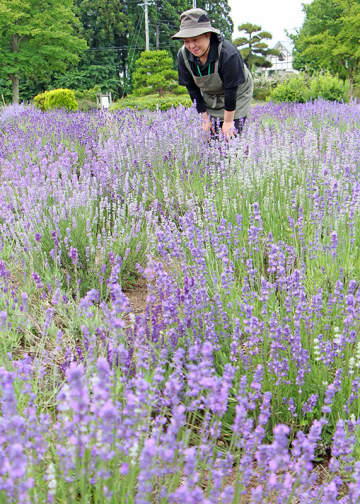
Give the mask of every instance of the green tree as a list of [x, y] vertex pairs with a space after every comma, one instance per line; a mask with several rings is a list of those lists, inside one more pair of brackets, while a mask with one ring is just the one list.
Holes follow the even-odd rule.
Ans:
[[139, 94], [151, 94], [155, 92], [159, 93], [160, 97], [164, 95], [166, 91], [170, 91], [177, 87], [177, 73], [173, 68], [173, 61], [167, 50], [161, 50], [157, 51], [143, 51], [136, 63], [136, 69], [133, 75], [133, 79], [135, 91]]
[[230, 16], [230, 7], [227, 0], [209, 1], [205, 1], [201, 0], [197, 2], [197, 7], [205, 9], [208, 13], [211, 20], [212, 24], [215, 28], [219, 29], [225, 38], [231, 41], [234, 27], [233, 22]]
[[132, 28], [131, 20], [127, 18], [126, 7], [125, 3], [118, 0], [74, 0], [77, 11], [82, 27], [82, 32], [90, 49], [82, 55], [78, 65], [63, 75], [57, 75], [54, 84], [79, 89], [89, 89], [96, 85], [116, 95], [120, 93], [119, 73], [121, 73], [123, 64], [123, 47], [125, 38]]
[[267, 58], [271, 55], [279, 55], [280, 53], [278, 50], [270, 48], [264, 40], [272, 39], [272, 36], [269, 32], [263, 31], [261, 26], [250, 23], [245, 23], [237, 27], [239, 32], [245, 32], [245, 35], [239, 37], [234, 40], [234, 45], [240, 48], [240, 52], [248, 68], [252, 69], [255, 67], [264, 68], [268, 68], [272, 66], [271, 62]]
[[352, 91], [354, 81], [360, 70], [360, 46], [359, 42], [360, 24], [360, 0], [314, 0], [310, 5], [304, 5], [305, 15], [304, 24], [297, 34], [292, 36], [294, 43], [294, 68], [301, 70], [328, 70], [344, 79], [349, 79], [350, 89]]
[[2, 63], [0, 70], [0, 77], [11, 79], [12, 85], [12, 96], [14, 104], [19, 102], [19, 84], [21, 79], [34, 77], [40, 79], [44, 78], [56, 71], [64, 71], [68, 65], [77, 61], [80, 53], [86, 49], [86, 42], [75, 34], [79, 27], [79, 23], [73, 12], [73, 0], [17, 0], [1, 0], [0, 7], [0, 59]]

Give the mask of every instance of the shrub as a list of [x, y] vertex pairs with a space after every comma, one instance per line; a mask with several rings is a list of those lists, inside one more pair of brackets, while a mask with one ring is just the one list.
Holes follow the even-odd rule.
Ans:
[[273, 101], [278, 102], [298, 102], [303, 103], [307, 101], [314, 100], [321, 98], [325, 100], [341, 102], [348, 101], [348, 86], [340, 79], [328, 73], [310, 76], [303, 74], [299, 74], [280, 84], [273, 90], [270, 96]]
[[45, 97], [47, 92], [44, 92], [37, 95], [33, 98], [33, 101], [36, 107], [40, 108], [43, 111], [45, 111]]
[[265, 101], [270, 97], [272, 89], [268, 87], [254, 87], [253, 98], [255, 100], [261, 101]]
[[141, 110], [149, 110], [154, 111], [158, 109], [161, 110], [167, 110], [173, 107], [177, 107], [181, 105], [185, 107], [190, 107], [192, 104], [190, 97], [187, 95], [166, 95], [160, 98], [159, 95], [150, 95], [142, 97], [130, 95], [123, 99], [119, 100], [110, 107], [110, 110], [117, 110], [129, 108]]
[[173, 61], [169, 53], [165, 50], [158, 51], [143, 51], [138, 59], [136, 63], [136, 69], [133, 74], [134, 92], [139, 95], [148, 95], [157, 92], [160, 96], [164, 95], [166, 91], [170, 91], [174, 88], [178, 88], [177, 79], [177, 73], [173, 68]]
[[355, 86], [353, 89], [352, 94], [352, 98], [359, 99], [360, 99], [360, 86]]
[[179, 95], [187, 95], [188, 92], [187, 91], [186, 87], [181, 85], [176, 85], [171, 91], [172, 94]]
[[311, 78], [310, 83], [310, 98], [314, 100], [318, 98], [322, 98], [329, 101], [338, 101], [336, 102], [348, 101], [347, 94], [348, 91], [347, 86], [341, 79], [328, 73], [324, 74], [320, 74]]
[[[360, 74], [355, 77], [352, 90], [351, 89], [352, 98], [355, 99], [359, 99], [360, 97]], [[349, 92], [350, 94], [350, 89]]]
[[63, 89], [55, 89], [47, 92], [45, 98], [44, 102], [45, 110], [49, 110], [65, 108], [65, 110], [70, 111], [74, 111], [78, 109], [78, 104], [75, 98], [75, 91], [68, 89]]
[[271, 93], [270, 98], [275, 102], [295, 102], [304, 103], [310, 99], [310, 92], [307, 83], [307, 77], [303, 74], [298, 74], [283, 82], [276, 86], [276, 87]]
[[56, 89], [44, 92], [35, 96], [33, 100], [35, 105], [43, 111], [56, 109], [60, 109], [64, 108], [68, 111], [74, 111], [78, 109], [78, 104], [75, 98], [75, 91], [68, 89]]
[[275, 87], [289, 78], [288, 74], [278, 72], [271, 75], [259, 74], [254, 74], [254, 89], [253, 98], [256, 100], [265, 101], [270, 98], [272, 91]]

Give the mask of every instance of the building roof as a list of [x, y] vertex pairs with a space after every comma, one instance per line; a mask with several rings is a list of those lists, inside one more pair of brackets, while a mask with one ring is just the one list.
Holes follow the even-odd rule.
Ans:
[[285, 51], [284, 50], [290, 54], [288, 55], [292, 55], [293, 49], [291, 42], [287, 41], [278, 41], [274, 46], [273, 48], [281, 51]]

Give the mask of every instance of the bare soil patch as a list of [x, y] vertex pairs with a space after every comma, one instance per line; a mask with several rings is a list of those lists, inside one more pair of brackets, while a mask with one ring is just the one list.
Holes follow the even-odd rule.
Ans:
[[148, 293], [147, 288], [147, 283], [145, 279], [140, 277], [137, 281], [136, 285], [132, 288], [125, 291], [124, 292], [128, 298], [132, 308], [133, 313], [136, 315], [140, 315], [144, 313], [146, 308], [146, 301]]

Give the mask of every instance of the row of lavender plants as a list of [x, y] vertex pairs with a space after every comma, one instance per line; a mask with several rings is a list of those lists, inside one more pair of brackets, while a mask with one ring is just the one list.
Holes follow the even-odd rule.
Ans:
[[[360, 289], [359, 250], [360, 168], [360, 112], [358, 106], [320, 102], [298, 105], [288, 104], [253, 107], [242, 136], [228, 142], [204, 139], [194, 109], [149, 113], [130, 111], [85, 113], [41, 112], [31, 107], [11, 106], [0, 110], [0, 503], [118, 503], [139, 504], [338, 503], [360, 503]], [[144, 313], [135, 314], [126, 294], [145, 278], [148, 292]]]

